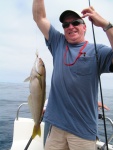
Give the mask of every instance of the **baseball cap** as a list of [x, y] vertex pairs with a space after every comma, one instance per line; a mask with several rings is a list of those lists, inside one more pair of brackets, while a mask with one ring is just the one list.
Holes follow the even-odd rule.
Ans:
[[71, 10], [67, 10], [65, 11], [60, 15], [59, 19], [62, 24], [63, 22], [63, 21], [66, 16], [73, 15], [79, 18], [83, 19], [82, 16], [82, 14], [80, 12]]

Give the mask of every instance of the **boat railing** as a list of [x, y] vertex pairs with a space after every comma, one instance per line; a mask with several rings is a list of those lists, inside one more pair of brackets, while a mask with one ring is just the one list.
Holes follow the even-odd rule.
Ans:
[[20, 108], [24, 105], [28, 105], [28, 103], [23, 103], [21, 104], [20, 104], [17, 110], [16, 119], [17, 121], [18, 119]]
[[[113, 128], [113, 122], [109, 117], [105, 117], [105, 120], [109, 122], [111, 124], [112, 130]], [[113, 132], [109, 138], [108, 137], [107, 143], [110, 143], [113, 138]], [[101, 148], [101, 150], [105, 150], [106, 144], [105, 142], [104, 144]], [[103, 120], [104, 119], [102, 115], [100, 114], [98, 114], [102, 117], [98, 118]]]

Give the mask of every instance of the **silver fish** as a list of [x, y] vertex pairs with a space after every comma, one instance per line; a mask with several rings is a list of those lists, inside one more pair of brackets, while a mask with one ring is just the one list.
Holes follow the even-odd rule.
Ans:
[[28, 98], [28, 102], [29, 106], [32, 116], [33, 120], [34, 118], [34, 123], [35, 123], [32, 135], [32, 139], [37, 135], [41, 136], [40, 122], [41, 124], [42, 114], [45, 100], [46, 86], [46, 72], [44, 63], [41, 58], [38, 57], [38, 54], [36, 54], [36, 59], [33, 67], [31, 71], [30, 78], [29, 76], [26, 80], [25, 78], [25, 82], [30, 80], [30, 86], [29, 84], [30, 94]]

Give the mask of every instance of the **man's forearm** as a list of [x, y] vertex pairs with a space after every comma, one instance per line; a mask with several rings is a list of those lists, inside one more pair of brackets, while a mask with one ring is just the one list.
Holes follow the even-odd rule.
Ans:
[[45, 7], [44, 4], [44, 0], [33, 0], [33, 5], [32, 9], [33, 13], [33, 18], [36, 23], [37, 23], [41, 20], [39, 19], [42, 19], [46, 17]]
[[43, 34], [44, 36], [48, 41], [49, 38], [49, 32], [50, 26], [50, 22], [47, 20], [46, 15], [45, 9], [44, 0], [33, 0], [33, 4], [32, 8], [33, 14], [33, 18], [39, 28]]

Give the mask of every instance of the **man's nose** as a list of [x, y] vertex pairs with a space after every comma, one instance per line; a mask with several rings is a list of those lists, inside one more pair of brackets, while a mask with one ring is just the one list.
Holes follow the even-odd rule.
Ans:
[[70, 23], [68, 28], [73, 28], [74, 26]]

